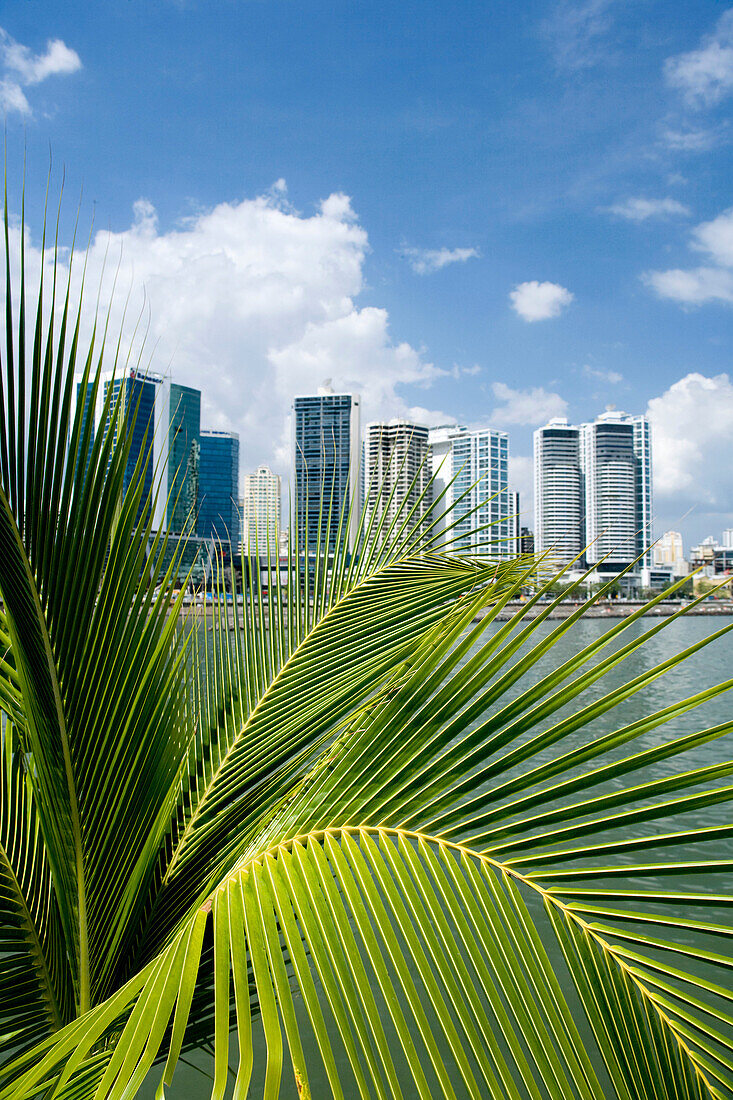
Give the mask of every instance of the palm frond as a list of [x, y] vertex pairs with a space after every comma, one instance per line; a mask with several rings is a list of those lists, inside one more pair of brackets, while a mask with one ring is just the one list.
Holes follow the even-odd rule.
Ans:
[[[217, 582], [210, 629], [184, 616], [173, 586], [183, 548], [153, 529], [141, 459], [129, 479], [128, 412], [100, 376], [104, 356], [122, 362], [102, 317], [86, 350], [80, 349], [81, 307], [54, 277], [27, 314], [24, 254], [16, 318], [11, 293], [6, 200], [6, 334], [0, 390], [0, 687], [3, 758], [0, 782], [0, 1028], [4, 1039], [0, 1099], [123, 1100], [136, 1094], [157, 1062], [162, 1099], [184, 1053], [194, 1048], [213, 1054], [213, 1098], [224, 1096], [237, 1031], [236, 1098], [256, 1089], [274, 1100], [290, 1075], [299, 1095], [654, 1100], [733, 1097], [733, 963], [730, 721], [691, 726], [696, 711], [733, 687], [730, 679], [660, 706], [650, 689], [729, 636], [730, 625], [652, 660], [656, 641], [671, 638], [682, 613], [649, 621], [664, 593], [583, 645], [571, 643], [605, 589], [555, 623], [547, 569], [531, 558], [508, 562], [452, 553], [454, 520], [437, 536], [439, 500], [405, 503], [388, 519], [345, 498], [335, 525], [333, 487], [323, 485], [316, 543], [293, 523], [288, 563], [265, 583], [257, 560], [231, 620], [220, 556], [211, 563]], [[82, 389], [104, 405], [103, 430], [94, 433], [73, 390], [78, 366]], [[720, 752], [697, 759], [701, 745]]]
[[32, 788], [26, 776], [27, 760], [20, 748], [19, 738], [8, 721], [3, 732], [3, 752], [0, 764], [0, 951], [3, 956], [2, 982], [0, 986], [0, 1028], [3, 1044], [10, 1048], [31, 1046], [61, 1026], [73, 1001], [68, 963], [50, 871], [34, 803]]

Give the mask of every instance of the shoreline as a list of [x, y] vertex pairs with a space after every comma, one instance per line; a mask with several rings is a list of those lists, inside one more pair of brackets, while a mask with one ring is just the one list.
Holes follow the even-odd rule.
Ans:
[[[644, 601], [618, 601], [614, 600], [596, 604], [584, 613], [584, 618], [604, 619], [609, 618], [620, 619], [629, 617], [644, 607]], [[733, 616], [733, 601], [700, 602], [685, 613], [692, 616]], [[684, 608], [686, 601], [663, 601], [646, 611], [645, 617], [669, 617]], [[547, 618], [552, 619], [565, 619], [571, 616], [584, 601], [566, 601], [551, 611]], [[524, 606], [521, 602], [508, 604], [496, 617], [496, 621], [507, 621]], [[531, 620], [540, 615], [547, 604], [538, 604], [527, 610], [526, 619]], [[480, 621], [484, 614], [480, 614], [474, 621]]]
[[[626, 619], [645, 606], [643, 601], [607, 601], [591, 606], [582, 617], [588, 619]], [[685, 615], [696, 616], [733, 617], [733, 601], [702, 602], [686, 611]], [[525, 617], [528, 621], [536, 618], [546, 610], [548, 604], [542, 603], [526, 608], [526, 603], [514, 602], [506, 605], [496, 616], [496, 622], [506, 622], [525, 607]], [[663, 601], [646, 611], [645, 617], [670, 617], [685, 607], [685, 601]], [[584, 601], [564, 601], [545, 616], [547, 619], [558, 620], [568, 619]], [[184, 613], [209, 622], [213, 616], [212, 605], [190, 605], [184, 606]], [[230, 604], [227, 608], [229, 627], [233, 629], [233, 608]], [[486, 613], [485, 609], [474, 618], [474, 622], [480, 621]]]

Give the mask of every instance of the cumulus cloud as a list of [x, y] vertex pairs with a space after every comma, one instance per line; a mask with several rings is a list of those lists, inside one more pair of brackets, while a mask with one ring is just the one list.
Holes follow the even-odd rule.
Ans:
[[692, 231], [691, 248], [706, 255], [706, 264], [690, 269], [671, 269], [664, 271], [649, 271], [642, 278], [661, 297], [668, 298], [687, 305], [698, 305], [715, 301], [733, 304], [733, 207], [710, 221], [702, 223]]
[[574, 295], [568, 290], [560, 285], [549, 282], [540, 282], [535, 280], [521, 283], [514, 287], [509, 296], [512, 308], [524, 321], [533, 322], [553, 318], [559, 316], [563, 309], [573, 301]]
[[[363, 266], [369, 242], [346, 194], [331, 194], [308, 216], [291, 209], [281, 180], [266, 195], [237, 202], [223, 203], [166, 232], [160, 227], [153, 204], [143, 198], [135, 204], [133, 224], [121, 232], [100, 231], [94, 237], [87, 260], [87, 288], [96, 288], [106, 263], [102, 305], [116, 273], [111, 332], [121, 325], [128, 288], [132, 288], [125, 331], [131, 333], [137, 315], [142, 315], [139, 332], [149, 325], [144, 356], [154, 370], [171, 370], [173, 379], [202, 389], [202, 422], [205, 426], [239, 431], [243, 469], [265, 462], [287, 475], [290, 462], [289, 410], [293, 394], [312, 391], [329, 376], [335, 388], [360, 393], [366, 420], [398, 415], [417, 416], [421, 422], [446, 420], [445, 412], [426, 410], [424, 398], [414, 407], [415, 388], [425, 390], [437, 377], [449, 374], [436, 368], [416, 348], [392, 338], [386, 310], [355, 303], [364, 286]], [[29, 264], [39, 262], [38, 252], [29, 247]], [[95, 290], [87, 289], [90, 303]]]
[[733, 273], [720, 268], [704, 266], [692, 269], [671, 269], [663, 271], [652, 271], [645, 274], [642, 279], [660, 296], [686, 305], [700, 305], [713, 302], [733, 303]]
[[665, 64], [665, 75], [669, 84], [681, 92], [689, 106], [697, 108], [713, 106], [733, 91], [733, 9], [729, 9], [720, 17], [714, 32], [703, 39], [698, 49], [668, 59]]
[[606, 371], [598, 369], [586, 364], [582, 367], [583, 374], [590, 378], [612, 384], [620, 384], [623, 380], [623, 375], [617, 371], [611, 370]]
[[0, 59], [6, 74], [0, 84], [0, 105], [6, 113], [15, 112], [25, 115], [31, 114], [31, 108], [22, 87], [35, 85], [54, 75], [70, 74], [80, 70], [82, 64], [78, 54], [59, 39], [48, 39], [44, 53], [35, 54], [26, 46], [14, 40], [4, 29], [0, 28]]
[[495, 399], [503, 403], [492, 410], [491, 421], [498, 425], [526, 425], [534, 427], [540, 426], [553, 417], [563, 416], [567, 409], [567, 403], [559, 394], [547, 391], [541, 387], [519, 390], [513, 389], [504, 383], [499, 382], [491, 384]]
[[401, 251], [403, 256], [407, 258], [413, 271], [421, 275], [429, 274], [451, 264], [458, 263], [463, 263], [472, 258], [478, 258], [480, 254], [477, 248], [458, 248], [450, 249], [445, 247], [435, 250], [404, 247]]
[[697, 373], [690, 373], [673, 384], [666, 392], [650, 401], [647, 410], [653, 429], [655, 492], [657, 500], [657, 511], [668, 516], [682, 515], [690, 506], [705, 514], [730, 514], [733, 510], [733, 464], [725, 460], [733, 434], [733, 385], [727, 374], [710, 377]]
[[674, 215], [690, 215], [689, 207], [672, 198], [653, 199], [639, 198], [631, 198], [608, 207], [608, 212], [628, 220], [639, 222], [655, 217], [666, 217]]

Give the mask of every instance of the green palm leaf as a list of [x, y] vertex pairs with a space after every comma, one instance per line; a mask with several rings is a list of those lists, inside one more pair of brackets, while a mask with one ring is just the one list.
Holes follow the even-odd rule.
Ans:
[[[0, 699], [3, 757], [0, 785], [0, 1100], [132, 1098], [153, 1075], [160, 1097], [176, 1090], [176, 1066], [190, 1049], [211, 1052], [214, 1097], [278, 1096], [289, 1080], [301, 1096], [532, 1098], [693, 1098], [733, 1096], [733, 940], [730, 843], [733, 765], [724, 752], [733, 721], [681, 732], [675, 723], [733, 687], [730, 680], [661, 706], [648, 702], [655, 684], [728, 634], [730, 625], [661, 660], [651, 655], [681, 616], [645, 620], [661, 597], [580, 646], [578, 625], [601, 593], [556, 623], [545, 583], [507, 620], [506, 606], [533, 580], [535, 561], [500, 562], [457, 556], [414, 506], [403, 506], [389, 526], [373, 513], [358, 517], [358, 551], [348, 552], [351, 506], [342, 509], [336, 546], [310, 557], [292, 530], [289, 568], [264, 590], [258, 572], [231, 627], [220, 559], [210, 634], [183, 618], [173, 587], [182, 549], [154, 531], [141, 462], [123, 493], [130, 448], [128, 413], [107, 387], [102, 430], [94, 438], [73, 393], [75, 374], [98, 390], [103, 360], [123, 361], [102, 319], [89, 349], [80, 350], [81, 309], [54, 279], [48, 303], [39, 288], [30, 340], [23, 258], [17, 318], [8, 281], [0, 415]], [[334, 493], [322, 486], [321, 533], [330, 527]], [[718, 741], [723, 752], [701, 764], [692, 753]]]

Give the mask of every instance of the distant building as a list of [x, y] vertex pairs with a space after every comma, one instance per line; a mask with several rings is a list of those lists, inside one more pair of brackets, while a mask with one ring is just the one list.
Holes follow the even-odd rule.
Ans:
[[722, 546], [726, 549], [733, 549], [733, 528], [728, 528], [723, 531]]
[[379, 522], [383, 522], [383, 533], [387, 532], [400, 512], [399, 527], [411, 511], [410, 528], [423, 524], [433, 498], [429, 487], [430, 473], [428, 462], [428, 428], [403, 419], [393, 419], [386, 422], [374, 422], [367, 425], [364, 436], [362, 494], [367, 507], [367, 524], [372, 523], [373, 531]]
[[600, 563], [602, 558], [604, 572], [618, 572], [637, 558], [637, 531], [640, 525], [637, 486], [637, 460], [634, 444], [634, 425], [631, 419], [615, 413], [603, 413], [594, 423], [581, 425], [581, 471], [583, 475], [585, 524], [585, 559], [588, 565]]
[[239, 459], [240, 447], [238, 433], [214, 430], [202, 430], [200, 436], [200, 447], [198, 533], [205, 538], [213, 537], [223, 542], [231, 543], [232, 548], [238, 548], [240, 540], [240, 512], [238, 507], [239, 489]]
[[525, 554], [534, 554], [535, 550], [535, 541], [533, 532], [528, 527], [522, 527], [520, 535], [520, 553]]
[[[143, 481], [143, 492], [138, 512], [138, 522], [142, 519], [154, 488], [156, 470], [161, 466], [161, 458], [165, 448], [169, 385], [161, 376], [130, 368], [116, 372], [108, 371], [102, 373], [97, 391], [95, 405], [92, 410], [93, 382], [87, 382], [86, 391], [82, 394], [83, 376], [76, 376], [75, 381], [72, 417], [79, 402], [83, 401], [81, 446], [88, 426], [89, 430], [86, 454], [78, 453], [75, 474], [77, 481], [86, 473], [94, 441], [100, 430], [112, 429], [114, 447], [124, 440], [130, 445], [123, 478], [123, 492], [127, 491], [130, 486], [136, 466], [140, 465]], [[165, 523], [165, 493], [161, 491], [156, 502], [153, 523], [155, 528]], [[105, 404], [109, 396], [109, 402], [105, 416]]]
[[663, 565], [672, 567], [673, 576], [685, 576], [689, 571], [689, 565], [684, 556], [684, 549], [682, 535], [675, 531], [667, 531], [656, 542], [653, 552], [655, 566]]
[[535, 432], [535, 533], [537, 553], [552, 553], [564, 565], [576, 558], [590, 566], [596, 565], [602, 576], [618, 573], [640, 557], [634, 576], [644, 581], [643, 571], [651, 568], [653, 555], [650, 546], [652, 538], [652, 462], [650, 426], [646, 417], [608, 410], [591, 423], [572, 426], [564, 418], [556, 418]]
[[260, 465], [254, 473], [245, 475], [243, 488], [242, 511], [242, 538], [243, 554], [251, 556], [277, 556], [281, 549], [280, 534], [281, 485], [281, 478], [275, 474], [265, 465]]
[[469, 430], [461, 426], [447, 426], [432, 429], [429, 434], [431, 472], [434, 476], [433, 495], [443, 518], [435, 528], [445, 534], [447, 544], [457, 552], [494, 556], [505, 559], [512, 557], [515, 534], [508, 484], [508, 433], [489, 429]]
[[170, 531], [196, 533], [197, 509], [199, 497], [200, 457], [200, 419], [201, 391], [190, 387], [170, 382], [167, 435], [168, 445], [167, 480], [167, 526]]
[[538, 554], [551, 553], [555, 562], [564, 566], [581, 554], [585, 545], [584, 512], [584, 490], [580, 456], [580, 428], [569, 425], [565, 418], [553, 418], [545, 426], [534, 431], [535, 529], [535, 546]]
[[[143, 516], [144, 500], [155, 489], [153, 528], [195, 534], [199, 493], [200, 439], [200, 390], [174, 383], [162, 376], [132, 368], [101, 373], [90, 434], [89, 448], [102, 425], [106, 397], [111, 393], [111, 402], [106, 415], [113, 431], [115, 446], [124, 426], [131, 447], [125, 470], [123, 489], [128, 489], [138, 460], [143, 470], [144, 493], [139, 512], [139, 519]], [[83, 422], [85, 426], [90, 412], [93, 387], [88, 383], [86, 393], [81, 395], [82, 378], [77, 375], [74, 395], [75, 403], [84, 399]], [[81, 455], [77, 462], [76, 476], [80, 477]], [[83, 463], [85, 472], [89, 458], [88, 453]]]
[[509, 491], [509, 543], [511, 552], [511, 556], [518, 556], [520, 552], [521, 540], [520, 511], [520, 494], [516, 491]]
[[701, 570], [704, 576], [711, 577], [720, 574], [727, 574], [733, 572], [733, 547], [728, 547], [720, 543], [712, 536], [708, 536], [698, 545], [691, 548], [690, 553], [690, 564], [692, 569]]
[[317, 551], [319, 543], [331, 551], [336, 544], [342, 512], [345, 519], [351, 508], [347, 531], [348, 545], [353, 549], [357, 533], [361, 502], [359, 488], [360, 428], [360, 400], [358, 396], [346, 393], [334, 393], [329, 385], [324, 385], [317, 394], [294, 397], [292, 410], [294, 478], [294, 514], [299, 550]]

